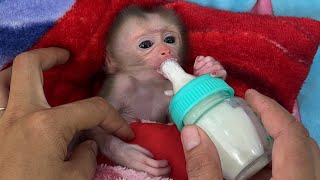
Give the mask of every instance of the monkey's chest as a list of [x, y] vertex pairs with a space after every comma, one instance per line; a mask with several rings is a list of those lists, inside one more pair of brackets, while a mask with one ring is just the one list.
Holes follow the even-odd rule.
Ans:
[[170, 86], [166, 85], [161, 86], [161, 85], [153, 85], [147, 84], [149, 85], [140, 85], [136, 90], [136, 92], [132, 93], [130, 93], [130, 97], [128, 99], [126, 110], [128, 115], [132, 118], [138, 119], [142, 119], [159, 122], [166, 122], [166, 117], [168, 113], [168, 108], [171, 98], [171, 96], [167, 96], [164, 92], [171, 89], [171, 84]]

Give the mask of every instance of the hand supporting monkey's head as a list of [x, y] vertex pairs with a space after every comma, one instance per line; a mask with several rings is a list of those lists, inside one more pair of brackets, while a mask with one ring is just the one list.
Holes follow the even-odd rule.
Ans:
[[183, 24], [178, 17], [172, 10], [162, 7], [157, 7], [149, 9], [144, 9], [137, 6], [130, 6], [121, 12], [114, 21], [108, 33], [107, 44], [107, 57], [106, 61], [107, 67], [109, 73], [116, 73], [116, 71], [134, 71], [147, 68], [155, 70], [160, 66], [163, 61], [169, 58], [175, 58], [182, 62], [186, 49], [186, 40], [185, 29]]

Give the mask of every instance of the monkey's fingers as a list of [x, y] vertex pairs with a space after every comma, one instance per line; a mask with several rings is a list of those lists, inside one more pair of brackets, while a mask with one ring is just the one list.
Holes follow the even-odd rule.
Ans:
[[156, 176], [167, 176], [169, 175], [171, 171], [171, 167], [169, 166], [161, 168], [157, 168], [150, 166], [146, 164], [141, 164], [143, 163], [139, 164], [139, 166], [141, 170], [146, 172], [151, 175]]
[[207, 65], [209, 66], [205, 66], [200, 69], [196, 70], [195, 70], [194, 74], [198, 76], [206, 74], [212, 74], [210, 73], [218, 71], [221, 69], [214, 68], [214, 65]]
[[157, 160], [153, 159], [154, 157], [154, 155], [148, 150], [138, 145], [134, 145], [136, 144], [132, 145], [129, 146], [131, 146], [137, 151], [143, 154], [140, 154], [141, 161], [144, 162], [149, 165], [156, 168], [160, 168], [167, 167], [168, 165], [168, 161], [166, 160]]
[[225, 70], [221, 70], [217, 72], [216, 71], [213, 75], [212, 73], [210, 74], [214, 77], [218, 77], [221, 78], [225, 80], [227, 76], [227, 72]]
[[169, 166], [169, 164], [167, 160], [157, 160], [149, 158], [145, 159], [146, 164], [147, 164], [152, 167], [157, 168], [164, 168]]
[[136, 150], [142, 153], [150, 158], [154, 158], [153, 154], [151, 152], [144, 148], [138, 145], [134, 145], [136, 144], [132, 145]]
[[209, 57], [206, 57], [200, 61], [195, 61], [194, 68], [195, 71], [197, 71], [203, 68], [204, 67], [210, 66], [211, 67], [215, 65], [220, 65], [220, 63], [212, 58], [213, 57], [207, 56]]
[[196, 61], [200, 62], [204, 57], [205, 56], [197, 56], [195, 60]]
[[214, 74], [219, 71], [220, 71], [225, 69], [219, 64], [208, 63], [206, 64], [200, 69], [195, 70], [194, 74], [198, 76], [206, 74]]
[[[131, 168], [137, 170], [146, 172], [154, 176], [164, 176], [169, 174], [171, 170], [171, 169], [169, 166], [168, 161], [164, 160], [154, 160], [154, 159], [147, 156], [147, 155], [140, 151], [135, 151], [133, 156], [132, 152], [131, 155], [131, 160], [127, 161], [127, 163], [121, 165], [124, 165], [129, 168]], [[135, 147], [139, 145], [134, 145], [135, 150], [139, 150], [140, 148], [138, 149]], [[145, 148], [140, 147], [143, 149]]]
[[194, 64], [194, 69], [200, 69], [204, 66], [205, 66], [206, 63], [214, 61], [213, 58], [208, 58], [207, 57], [203, 58], [202, 59], [200, 58], [196, 59], [196, 60]]

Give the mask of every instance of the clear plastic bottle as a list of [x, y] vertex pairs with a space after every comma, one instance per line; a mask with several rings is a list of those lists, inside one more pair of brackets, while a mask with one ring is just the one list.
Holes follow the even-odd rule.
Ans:
[[159, 71], [168, 79], [172, 82], [173, 86], [174, 96], [170, 104], [169, 109], [171, 116], [180, 131], [184, 125], [194, 124], [202, 128], [207, 134], [216, 146], [220, 157], [224, 178], [228, 180], [235, 179], [246, 179], [255, 174], [271, 161], [271, 154], [273, 141], [266, 131], [257, 115], [252, 110], [242, 98], [234, 96], [234, 90], [220, 78], [216, 78], [209, 75], [204, 75], [196, 78], [192, 75], [185, 73], [175, 59], [168, 59], [159, 67]]

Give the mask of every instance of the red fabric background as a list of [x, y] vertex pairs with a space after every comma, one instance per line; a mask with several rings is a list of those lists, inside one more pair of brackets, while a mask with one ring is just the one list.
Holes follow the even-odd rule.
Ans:
[[[147, 6], [162, 4], [175, 10], [185, 23], [187, 28], [190, 46], [186, 67], [187, 72], [192, 72], [193, 61], [197, 55], [209, 55], [219, 60], [228, 72], [227, 82], [235, 89], [237, 95], [242, 96], [247, 88], [253, 88], [274, 98], [291, 111], [295, 100], [307, 74], [320, 41], [320, 23], [309, 19], [301, 19], [297, 18], [261, 16], [242, 13], [234, 13], [212, 9], [185, 2], [148, 1], [144, 0], [108, 0], [78, 0], [69, 12], [63, 17], [59, 21], [33, 48], [54, 46], [63, 47], [71, 51], [71, 57], [68, 63], [45, 72], [44, 79], [44, 85], [45, 93], [49, 103], [54, 106], [82, 99], [93, 96], [100, 86], [103, 77], [101, 72], [105, 56], [104, 41], [108, 28], [117, 12], [129, 4], [135, 3]], [[173, 178], [178, 179], [186, 179], [185, 166], [178, 130], [173, 126], [136, 123], [132, 125], [137, 137], [133, 142], [148, 148], [158, 158], [168, 159], [173, 169]]]

